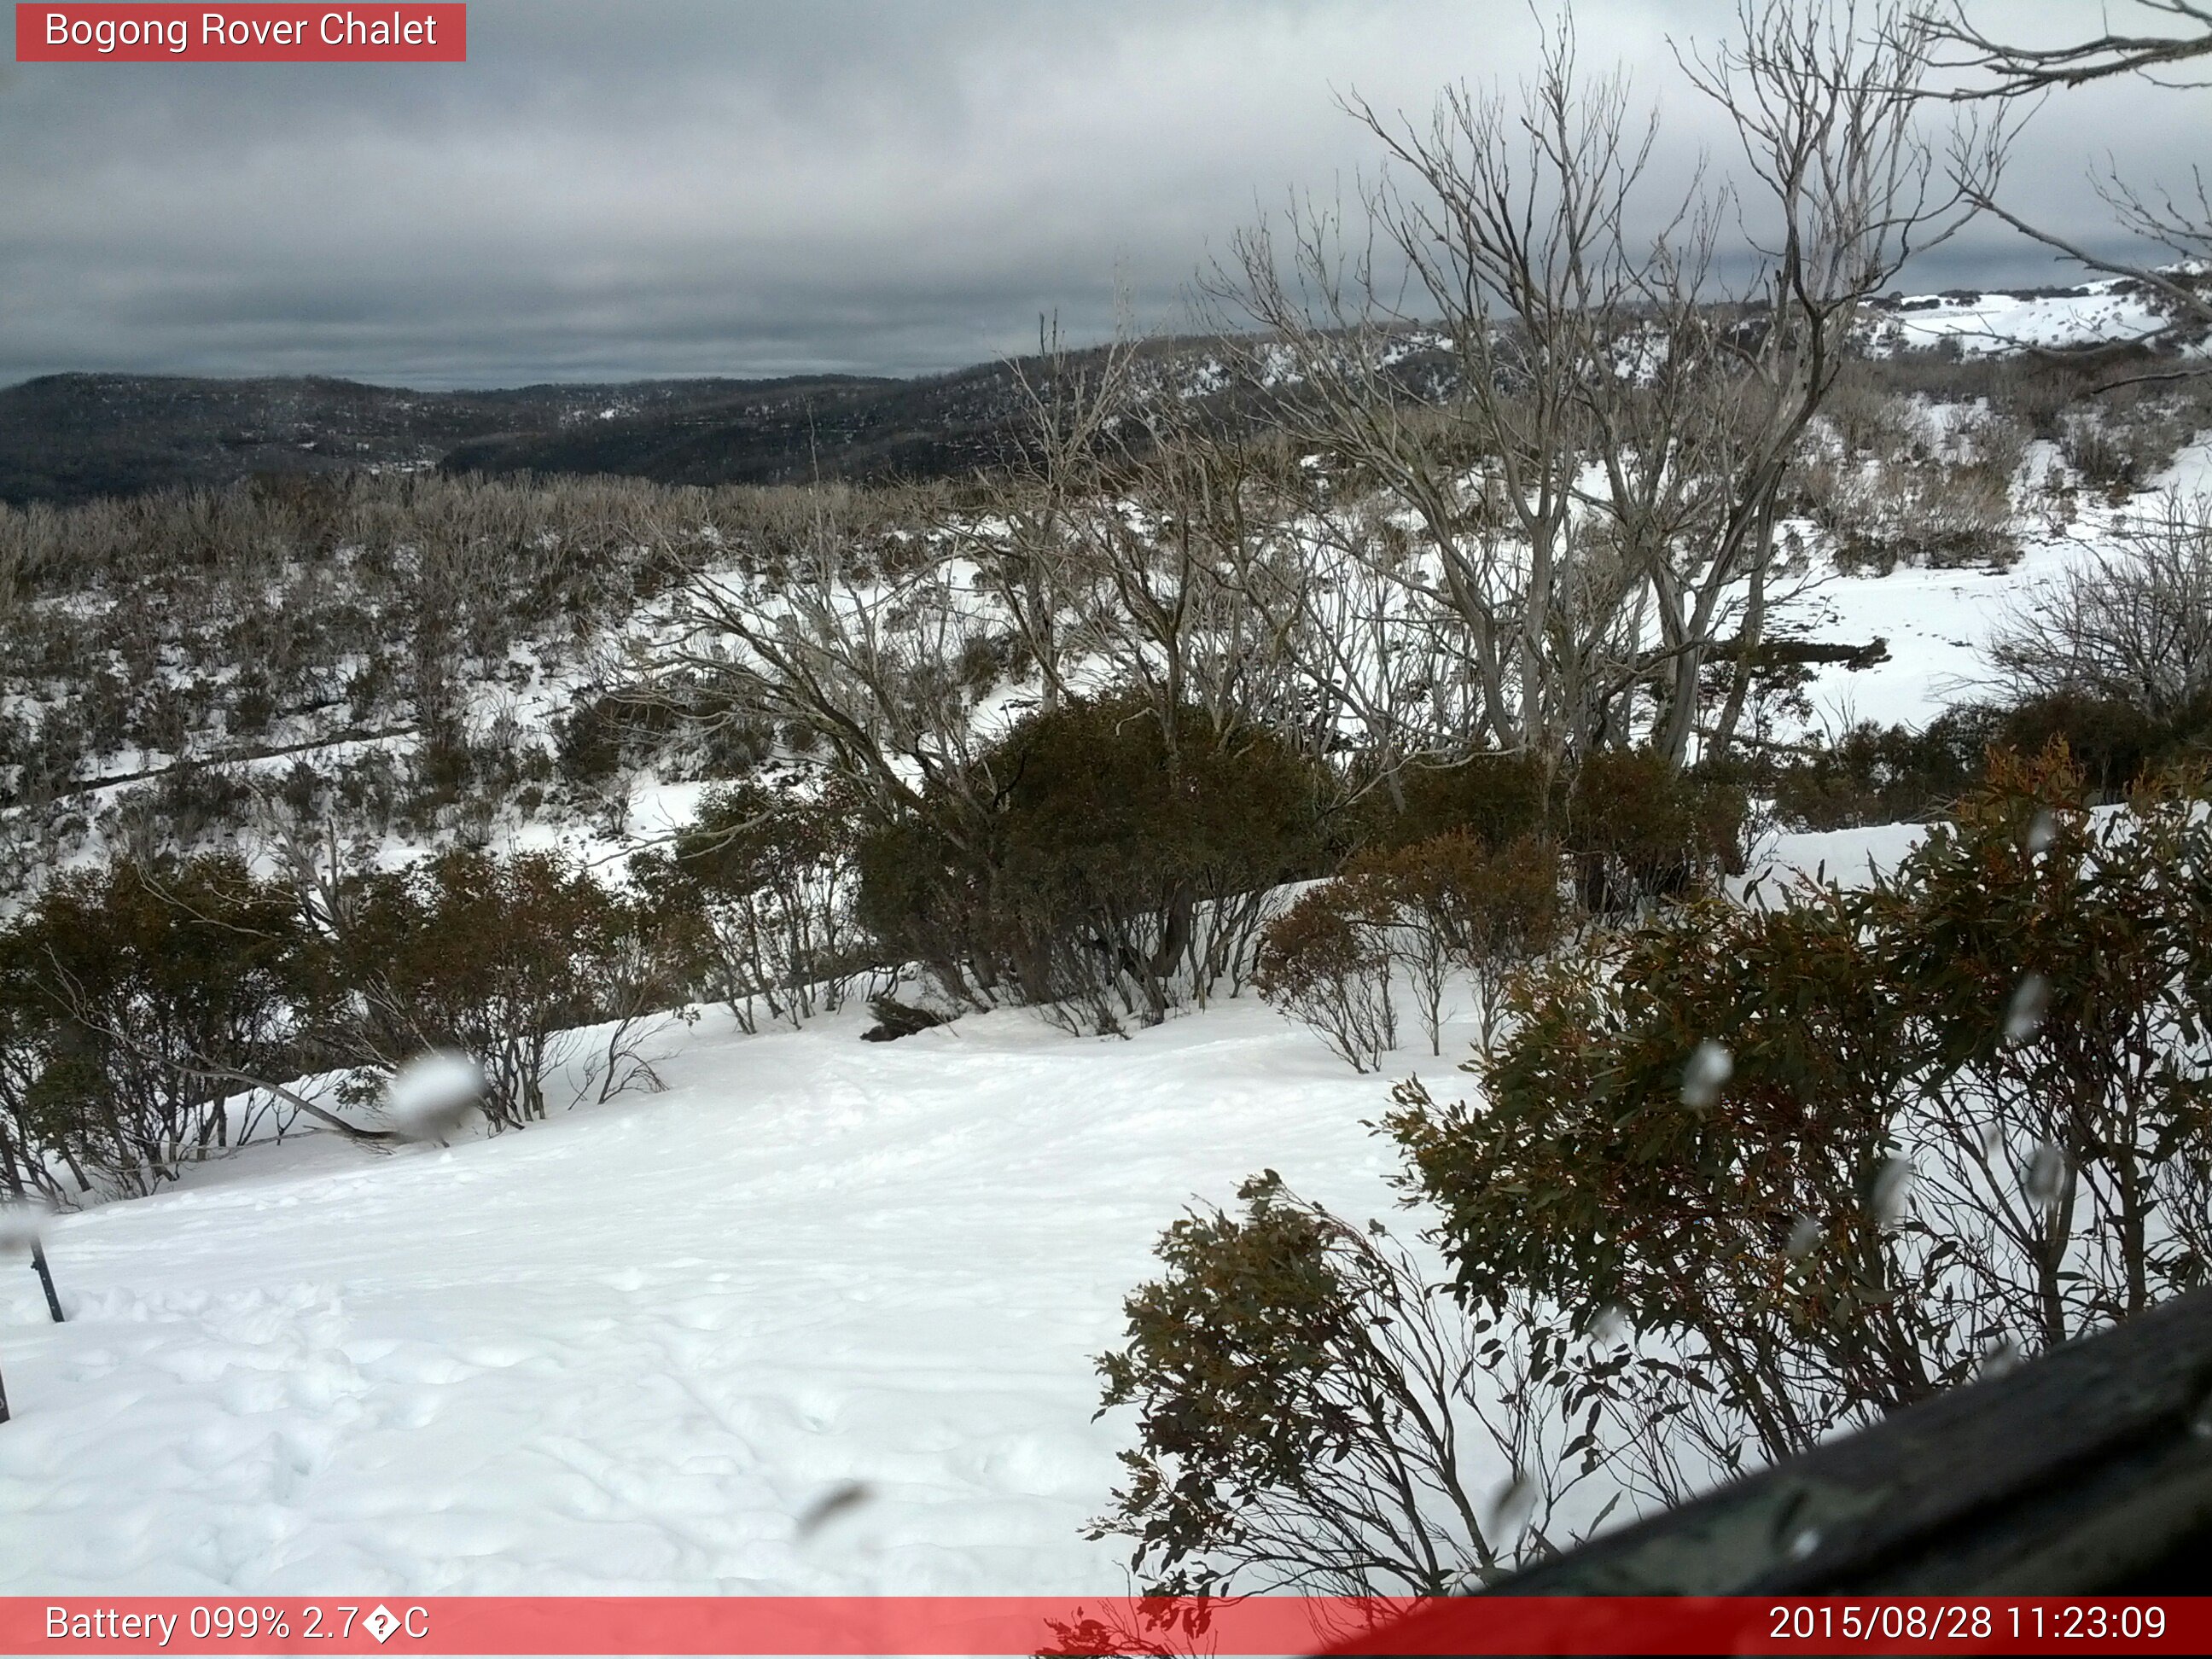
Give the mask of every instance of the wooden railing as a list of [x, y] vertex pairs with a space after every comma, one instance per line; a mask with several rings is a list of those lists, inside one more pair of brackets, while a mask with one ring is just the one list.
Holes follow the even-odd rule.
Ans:
[[2200, 1290], [1998, 1376], [1965, 1386], [1692, 1502], [1590, 1542], [1492, 1587], [1499, 1595], [1963, 1593], [2041, 1595], [2170, 1591], [2212, 1587], [2212, 1290]]

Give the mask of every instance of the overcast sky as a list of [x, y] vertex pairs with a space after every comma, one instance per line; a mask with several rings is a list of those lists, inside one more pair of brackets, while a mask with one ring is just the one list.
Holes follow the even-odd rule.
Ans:
[[[1111, 329], [1117, 283], [1146, 326], [1176, 327], [1188, 279], [1237, 228], [1296, 190], [1348, 193], [1376, 157], [1334, 100], [1353, 88], [1380, 106], [1425, 109], [1446, 79], [1513, 85], [1532, 60], [1539, 23], [1514, 0], [472, 0], [465, 65], [0, 65], [0, 383], [64, 368], [237, 374], [317, 373], [423, 386], [829, 370], [911, 374], [1018, 350], [1045, 310], [1086, 338]], [[2007, 192], [2013, 205], [2092, 244], [2114, 246], [2085, 173], [2109, 156], [2128, 175], [2181, 183], [2212, 146], [2212, 95], [2132, 85], [2082, 89], [2051, 100], [2020, 143]], [[1588, 0], [1577, 9], [1585, 63], [1626, 62], [1662, 117], [1662, 169], [1679, 173], [1704, 146], [1724, 161], [1727, 135], [1674, 67], [1667, 41], [1714, 39], [1733, 9], [1724, 0]], [[1916, 274], [1925, 287], [2074, 280], [1996, 227], [1960, 238]], [[2095, 21], [2085, 0], [1984, 0], [1979, 15], [2020, 35], [2063, 34]]]

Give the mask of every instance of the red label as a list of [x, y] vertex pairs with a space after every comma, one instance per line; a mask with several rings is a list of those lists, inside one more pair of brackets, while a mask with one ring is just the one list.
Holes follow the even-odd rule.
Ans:
[[462, 62], [466, 60], [466, 6], [463, 3], [361, 4], [237, 3], [25, 3], [15, 6], [15, 55], [18, 62]]
[[110, 1597], [70, 1595], [50, 1598], [0, 1597], [0, 1653], [14, 1655], [349, 1655], [976, 1656], [1211, 1654], [1215, 1656], [1345, 1655], [2018, 1655], [2054, 1653], [2202, 1654], [2212, 1650], [2212, 1601], [2186, 1596], [2118, 1598], [1922, 1597], [1595, 1598], [1472, 1595], [1430, 1601], [1263, 1595], [1232, 1600], [1048, 1597]]

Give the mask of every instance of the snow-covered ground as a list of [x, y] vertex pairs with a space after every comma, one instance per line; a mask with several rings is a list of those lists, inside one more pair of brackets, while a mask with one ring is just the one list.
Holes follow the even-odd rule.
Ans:
[[[1123, 1550], [1081, 1540], [1080, 1523], [1103, 1507], [1127, 1423], [1097, 1422], [1092, 1357], [1118, 1337], [1121, 1297], [1147, 1273], [1153, 1237], [1194, 1197], [1230, 1201], [1238, 1179], [1265, 1166], [1356, 1215], [1389, 1215], [1390, 1149], [1360, 1127], [1386, 1104], [1387, 1083], [1352, 1074], [1310, 1035], [1248, 999], [1120, 1040], [1073, 1040], [1024, 1012], [994, 1014], [887, 1045], [859, 1042], [865, 1017], [747, 1038], [715, 1014], [669, 1039], [668, 1091], [584, 1109], [516, 1135], [381, 1158], [319, 1137], [236, 1158], [186, 1189], [61, 1218], [48, 1242], [71, 1322], [51, 1326], [22, 1257], [0, 1263], [0, 1366], [16, 1419], [0, 1431], [0, 1592], [1121, 1592]], [[862, 1482], [869, 1498], [803, 1538], [799, 1519], [842, 1482]], [[1403, 1071], [1449, 1068], [1408, 1051]]]
[[[1193, 1201], [1230, 1202], [1239, 1180], [1266, 1167], [1346, 1215], [1419, 1225], [1395, 1208], [1393, 1147], [1363, 1127], [1386, 1108], [1392, 1079], [1419, 1074], [1450, 1094], [1470, 1030], [1448, 1024], [1440, 1060], [1409, 1040], [1382, 1077], [1353, 1075], [1312, 1035], [1248, 996], [1121, 1039], [1073, 1039], [1024, 1011], [972, 1018], [888, 1045], [860, 1042], [860, 1014], [748, 1038], [718, 1011], [663, 1036], [665, 1093], [626, 1097], [496, 1139], [380, 1155], [313, 1135], [208, 1166], [180, 1190], [59, 1218], [46, 1240], [70, 1322], [51, 1325], [24, 1257], [0, 1261], [0, 1366], [17, 1419], [0, 1431], [0, 1593], [1115, 1593], [1127, 1590], [1124, 1547], [1080, 1537], [1113, 1486], [1128, 1415], [1097, 1421], [1093, 1357], [1120, 1338], [1121, 1297], [1152, 1271], [1155, 1237]], [[1759, 851], [1771, 885], [1824, 864], [1842, 878], [1911, 844], [1909, 825], [1781, 839]], [[810, 1532], [809, 1511], [854, 1482], [866, 1496]]]
[[2139, 338], [2168, 325], [2169, 317], [2148, 302], [2138, 283], [2107, 277], [2063, 290], [2026, 293], [1955, 291], [1905, 300], [1895, 308], [1875, 313], [1869, 329], [1876, 347], [1925, 349], [1951, 340], [1967, 356], [1994, 356], [2029, 347], [2061, 348], [2090, 342]]
[[1820, 669], [1808, 690], [1815, 729], [1836, 734], [1856, 721], [1923, 725], [1952, 703], [1989, 693], [1984, 648], [1997, 622], [2011, 609], [2036, 603], [2039, 588], [2064, 572], [2110, 553], [2122, 518], [2156, 518], [2162, 493], [2212, 494], [2212, 438], [2200, 437], [2183, 448], [2143, 493], [2119, 509], [2093, 499], [2082, 502], [2074, 520], [2059, 527], [2040, 526], [2025, 513], [2016, 522], [2021, 556], [2007, 568], [1901, 566], [1886, 575], [1826, 574], [1787, 615], [1791, 630], [1824, 640], [1863, 644], [1878, 637], [1887, 641], [1889, 660], [1862, 670], [1833, 664]]

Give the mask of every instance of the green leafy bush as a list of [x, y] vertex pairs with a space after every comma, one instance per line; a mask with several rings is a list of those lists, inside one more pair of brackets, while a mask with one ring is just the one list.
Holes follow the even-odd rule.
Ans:
[[254, 1099], [249, 1077], [301, 1070], [303, 1029], [322, 1006], [323, 987], [313, 950], [287, 889], [257, 878], [233, 857], [143, 865], [128, 861], [60, 875], [0, 938], [0, 1188], [62, 1196], [63, 1171], [69, 1188], [143, 1194], [178, 1177], [182, 1165], [246, 1137], [271, 1102]]
[[2033, 764], [1999, 756], [1988, 781], [1890, 878], [1863, 891], [1809, 888], [1785, 904], [1742, 907], [1711, 901], [1666, 909], [1532, 970], [1516, 992], [1516, 1029], [1486, 1068], [1486, 1102], [1444, 1107], [1407, 1085], [1390, 1126], [1444, 1219], [1440, 1233], [1464, 1297], [1485, 1305], [1534, 1295], [1591, 1321], [1610, 1307], [1680, 1348], [1682, 1384], [1655, 1398], [1652, 1410], [1721, 1472], [1749, 1449], [1775, 1458], [1968, 1376], [1995, 1356], [2045, 1347], [2204, 1280], [2212, 1224], [2212, 1053], [2199, 1010], [2212, 982], [2212, 830], [2185, 780], [2139, 794], [2124, 817], [2093, 817], [2080, 776], [2057, 751]]
[[1176, 1004], [1242, 980], [1275, 887], [1315, 872], [1322, 857], [1321, 817], [1330, 780], [1278, 737], [1249, 729], [1218, 730], [1196, 710], [1182, 711], [1169, 727], [1145, 702], [1121, 698], [1071, 703], [1030, 716], [978, 758], [963, 789], [942, 787], [926, 797], [926, 808], [876, 827], [860, 848], [861, 918], [890, 949], [928, 963], [957, 995], [1015, 996], [1103, 1031], [1128, 1018], [1156, 1023]]
[[1358, 1073], [1381, 1069], [1382, 1055], [1396, 1047], [1396, 1014], [1392, 993], [1394, 905], [1387, 882], [1371, 874], [1341, 877], [1308, 891], [1266, 927], [1255, 984], [1263, 1000], [1313, 1030]]
[[1560, 841], [1576, 864], [1579, 896], [1585, 909], [1595, 915], [1620, 915], [1660, 900], [1682, 899], [1705, 890], [1721, 874], [1741, 872], [1746, 801], [1741, 789], [1729, 781], [1675, 768], [1650, 750], [1600, 750], [1583, 757], [1566, 793]]
[[1589, 1432], [1572, 1426], [1586, 1401], [1564, 1365], [1565, 1334], [1531, 1319], [1502, 1328], [1470, 1325], [1427, 1284], [1413, 1257], [1376, 1222], [1360, 1229], [1289, 1190], [1272, 1170], [1243, 1185], [1243, 1215], [1201, 1211], [1174, 1224], [1157, 1247], [1163, 1274], [1127, 1298], [1127, 1344], [1100, 1358], [1104, 1410], [1135, 1407], [1139, 1446], [1121, 1455], [1126, 1480], [1091, 1535], [1128, 1537], [1148, 1594], [1190, 1595], [1290, 1589], [1340, 1595], [1450, 1594], [1547, 1548], [1556, 1502], [1601, 1464]]
[[757, 1006], [771, 1020], [799, 1025], [813, 1014], [842, 1007], [855, 974], [872, 958], [855, 916], [857, 819], [843, 792], [834, 789], [812, 797], [749, 783], [713, 791], [667, 853], [642, 854], [632, 861], [632, 873], [655, 904], [659, 927], [686, 930], [708, 994], [728, 1006], [744, 1030], [757, 1030]]

